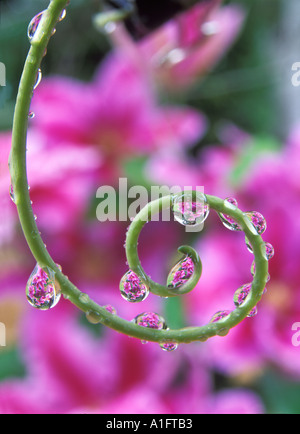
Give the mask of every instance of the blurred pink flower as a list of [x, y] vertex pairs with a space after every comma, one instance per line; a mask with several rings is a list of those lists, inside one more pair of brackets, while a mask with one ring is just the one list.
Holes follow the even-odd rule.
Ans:
[[165, 89], [178, 91], [192, 85], [195, 81], [209, 72], [221, 58], [235, 40], [242, 26], [245, 13], [239, 5], [234, 5], [218, 8], [220, 1], [216, 0], [207, 4], [199, 4], [167, 23], [149, 36], [145, 38], [137, 45], [132, 42], [126, 32], [121, 26], [117, 26], [115, 31], [110, 35], [115, 45], [119, 47], [129, 55], [144, 72]]
[[206, 123], [204, 117], [196, 111], [186, 107], [166, 106], [159, 105], [152, 85], [141, 71], [122, 53], [111, 54], [103, 63], [92, 83], [84, 84], [71, 79], [59, 77], [45, 80], [41, 86], [33, 101], [33, 108], [36, 113], [36, 117], [33, 122], [33, 128], [49, 136], [49, 140], [57, 146], [64, 145], [69, 142], [81, 148], [90, 145], [98, 149], [102, 157], [108, 175], [115, 176], [120, 174], [120, 161], [130, 155], [144, 155], [163, 147], [175, 149], [194, 143], [204, 132]]
[[[217, 369], [233, 375], [238, 375], [246, 371], [259, 372], [270, 362], [276, 364], [281, 369], [298, 377], [300, 376], [299, 349], [292, 345], [293, 323], [298, 322], [300, 317], [300, 276], [299, 272], [300, 250], [297, 240], [300, 236], [299, 213], [299, 191], [300, 129], [292, 133], [286, 145], [280, 150], [259, 153], [233, 183], [232, 173], [237, 174], [240, 160], [252, 148], [246, 135], [243, 147], [239, 143], [240, 138], [230, 146], [212, 147], [203, 150], [196, 161], [188, 163], [186, 157], [180, 158], [165, 153], [164, 159], [156, 157], [150, 160], [147, 170], [154, 181], [171, 185], [177, 181], [181, 185], [204, 185], [206, 193], [224, 197], [234, 196], [238, 200], [240, 208], [246, 211], [257, 210], [265, 216], [267, 223], [267, 230], [263, 235], [264, 240], [271, 243], [275, 249], [275, 257], [270, 260], [270, 270], [271, 280], [267, 285], [267, 291], [258, 307], [258, 314], [255, 318], [247, 319], [224, 338], [217, 337], [207, 342], [207, 356]], [[184, 299], [187, 319], [194, 325], [206, 323], [214, 313], [220, 310], [234, 310], [233, 294], [242, 285], [252, 281], [250, 270], [253, 257], [246, 249], [243, 234], [227, 231], [213, 212], [205, 225], [206, 230], [197, 243], [196, 247], [203, 261], [203, 275], [196, 289]]]

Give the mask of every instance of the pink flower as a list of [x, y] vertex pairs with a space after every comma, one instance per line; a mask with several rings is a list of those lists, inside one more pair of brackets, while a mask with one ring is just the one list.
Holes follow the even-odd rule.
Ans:
[[244, 18], [244, 11], [237, 5], [218, 8], [220, 1], [216, 0], [207, 4], [200, 3], [163, 26], [141, 41], [138, 46], [134, 45], [124, 30], [120, 27], [111, 35], [113, 42], [127, 52], [128, 56], [134, 60], [136, 64], [159, 83], [163, 88], [175, 91], [191, 86], [196, 80], [211, 70], [233, 43], [241, 29]]

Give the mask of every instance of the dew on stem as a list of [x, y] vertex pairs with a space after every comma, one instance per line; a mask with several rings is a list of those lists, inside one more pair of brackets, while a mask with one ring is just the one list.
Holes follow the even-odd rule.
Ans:
[[149, 294], [149, 290], [148, 286], [144, 283], [142, 281], [133, 271], [129, 270], [122, 278], [120, 282], [120, 291], [122, 296], [126, 301], [134, 303], [143, 301], [147, 298]]
[[45, 10], [44, 10], [33, 17], [28, 26], [27, 33], [28, 38], [30, 42], [32, 41], [39, 25]]
[[[233, 218], [228, 215], [221, 213], [218, 214], [224, 226], [228, 229], [232, 231], [239, 231], [243, 230], [241, 228]], [[238, 203], [236, 199], [234, 198], [230, 198], [230, 197], [225, 199], [225, 202], [230, 204], [234, 206], [234, 207], [238, 207]]]

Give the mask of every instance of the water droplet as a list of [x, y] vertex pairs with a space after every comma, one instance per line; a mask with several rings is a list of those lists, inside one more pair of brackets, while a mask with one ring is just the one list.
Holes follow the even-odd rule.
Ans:
[[98, 324], [100, 323], [102, 318], [101, 314], [95, 311], [90, 311], [86, 313], [86, 317], [88, 321], [92, 324]]
[[[219, 213], [219, 216], [224, 226], [228, 229], [234, 231], [240, 231], [242, 230], [240, 226], [239, 226], [233, 218], [228, 215], [221, 213]], [[238, 207], [238, 203], [236, 199], [232, 198], [226, 198], [224, 203], [228, 203], [234, 206], [234, 207]]]
[[175, 351], [178, 347], [178, 343], [173, 341], [167, 341], [162, 343], [161, 342], [160, 346], [163, 351], [170, 352]]
[[79, 301], [84, 304], [88, 304], [90, 302], [90, 298], [87, 294], [83, 293], [82, 292], [79, 296]]
[[256, 305], [250, 312], [247, 316], [248, 318], [252, 318], [256, 316], [258, 312], [258, 309]]
[[111, 305], [107, 305], [103, 306], [107, 311], [113, 315], [116, 315], [117, 313], [116, 309]]
[[228, 335], [230, 330], [229, 328], [224, 328], [222, 329], [217, 332], [217, 336], [224, 337]]
[[269, 260], [273, 258], [275, 253], [274, 247], [269, 243], [265, 243], [266, 253], [267, 259]]
[[28, 115], [28, 119], [30, 120], [35, 118], [35, 113], [31, 111], [30, 111]]
[[183, 225], [188, 226], [196, 226], [204, 223], [209, 214], [209, 206], [206, 198], [203, 193], [195, 193], [195, 195], [188, 193], [184, 193], [176, 196], [173, 202], [173, 210], [174, 216], [177, 221]]
[[27, 35], [30, 42], [33, 38], [37, 30], [38, 26], [45, 11], [42, 11], [33, 18], [30, 22], [27, 31]]
[[13, 185], [11, 183], [10, 188], [9, 192], [10, 196], [10, 197], [13, 203], [15, 204], [15, 197]]
[[249, 252], [253, 254], [253, 249], [251, 244], [250, 243], [250, 242], [246, 236], [245, 238], [245, 243], [247, 248]]
[[[234, 297], [234, 303], [236, 307], [238, 307], [242, 305], [246, 300], [251, 291], [252, 287], [252, 285], [253, 284], [249, 283], [242, 286], [235, 292]], [[256, 315], [257, 313], [257, 307], [254, 307], [247, 316], [250, 317], [252, 317]]]
[[40, 68], [39, 69], [37, 75], [35, 84], [33, 89], [36, 90], [40, 83], [41, 83], [42, 77], [42, 72]]
[[179, 261], [177, 263], [172, 269], [169, 274], [167, 281], [167, 286], [170, 288], [177, 288], [181, 286], [188, 281], [193, 274], [194, 272], [194, 264], [192, 260], [188, 255], [187, 257], [183, 258]]
[[149, 328], [160, 330], [166, 329], [167, 327], [164, 318], [156, 313], [150, 312], [144, 312], [134, 318], [134, 322], [138, 325]]
[[253, 225], [259, 235], [262, 235], [265, 231], [267, 227], [266, 221], [264, 217], [259, 212], [253, 211], [254, 212], [250, 212], [246, 213], [246, 215], [249, 219]]
[[209, 322], [210, 323], [215, 323], [219, 321], [224, 318], [225, 318], [230, 315], [231, 311], [217, 311], [219, 312], [215, 313]]
[[64, 9], [61, 14], [58, 20], [60, 22], [64, 20], [67, 14], [67, 13], [66, 9]]
[[47, 310], [54, 307], [60, 299], [61, 295], [60, 289], [55, 283], [55, 272], [47, 267], [42, 268], [37, 264], [32, 273], [27, 283], [26, 288], [26, 293], [27, 299], [30, 305], [41, 310]]
[[120, 282], [120, 291], [123, 298], [127, 301], [135, 303], [136, 302], [140, 302], [146, 299], [149, 294], [149, 290], [148, 286], [144, 283], [142, 281], [133, 271], [129, 270], [123, 277]]

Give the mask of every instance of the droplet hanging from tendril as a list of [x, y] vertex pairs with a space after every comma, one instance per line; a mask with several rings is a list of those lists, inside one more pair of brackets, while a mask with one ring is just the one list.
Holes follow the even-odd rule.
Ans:
[[44, 10], [33, 17], [28, 26], [27, 33], [28, 38], [31, 43], [32, 40], [36, 32], [45, 10]]
[[149, 294], [149, 290], [148, 286], [144, 283], [142, 281], [133, 271], [129, 270], [122, 278], [120, 282], [120, 291], [122, 296], [126, 301], [134, 303], [143, 301], [147, 298]]
[[167, 286], [170, 288], [177, 288], [181, 286], [185, 283], [190, 279], [194, 272], [194, 264], [192, 259], [188, 256], [187, 256], [178, 261], [177, 263], [172, 269], [169, 274], [167, 280]]
[[[152, 312], [145, 312], [141, 314], [140, 314], [134, 318], [133, 322], [138, 325], [143, 327], [160, 330], [164, 330], [167, 329], [167, 326], [164, 318], [156, 313]], [[140, 341], [144, 344], [147, 344], [148, 342], [144, 340]]]
[[175, 351], [178, 347], [178, 343], [173, 341], [164, 342], [160, 344], [160, 346], [163, 351], [170, 352]]
[[27, 283], [26, 288], [26, 293], [27, 299], [30, 305], [38, 309], [43, 310], [47, 310], [54, 307], [59, 301], [61, 296], [60, 286], [56, 284], [54, 271], [47, 267], [42, 268], [37, 264], [34, 269]]
[[263, 215], [258, 212], [254, 211], [250, 212], [247, 212], [246, 215], [250, 220], [258, 234], [261, 235], [266, 231], [267, 225], [266, 221]]
[[41, 82], [42, 80], [42, 72], [40, 68], [39, 67], [38, 71], [35, 84], [33, 88], [35, 91]]
[[194, 194], [186, 193], [175, 196], [172, 207], [175, 219], [181, 224], [185, 226], [197, 226], [203, 224], [209, 214], [210, 209], [206, 198], [204, 194], [198, 192]]
[[89, 311], [87, 312], [86, 313], [86, 319], [92, 324], [96, 325], [101, 323], [102, 318], [101, 314], [95, 311]]
[[272, 259], [273, 258], [275, 254], [275, 250], [273, 246], [271, 245], [273, 244], [271, 244], [267, 242], [268, 243], [265, 243], [266, 252], [266, 256], [268, 260]]
[[[221, 213], [219, 213], [219, 216], [224, 226], [228, 229], [232, 231], [242, 231], [241, 227], [240, 227], [234, 219], [228, 215]], [[237, 207], [236, 208], [238, 207], [238, 203], [236, 199], [234, 198], [226, 198], [225, 201], [226, 204], [231, 204], [233, 209], [233, 207]]]
[[31, 120], [35, 118], [35, 113], [32, 111], [30, 111], [28, 115], [28, 119]]
[[135, 317], [133, 321], [138, 325], [144, 327], [160, 330], [167, 329], [167, 326], [164, 318], [160, 315], [156, 313], [152, 312], [145, 312]]
[[[252, 288], [252, 284], [250, 283], [249, 283], [242, 286], [235, 292], [234, 297], [234, 304], [238, 307], [242, 306], [248, 297], [250, 293]], [[247, 316], [250, 317], [254, 317], [257, 313], [257, 307], [255, 306], [249, 313]]]

